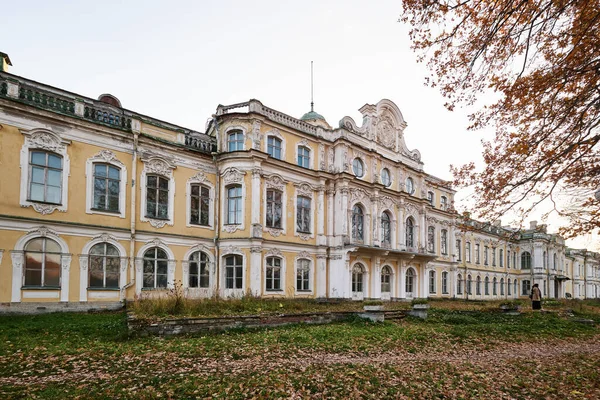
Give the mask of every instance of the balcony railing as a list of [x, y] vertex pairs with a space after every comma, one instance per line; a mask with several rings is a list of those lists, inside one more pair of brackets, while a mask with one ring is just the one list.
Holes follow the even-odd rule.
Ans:
[[44, 91], [36, 88], [25, 86], [21, 84], [19, 87], [19, 100], [39, 107], [56, 111], [66, 114], [75, 114], [75, 105], [74, 101], [68, 98], [56, 95], [53, 93]]
[[105, 124], [127, 131], [131, 131], [132, 122], [130, 118], [122, 114], [121, 115], [113, 113], [109, 110], [104, 110], [98, 107], [86, 106], [84, 110], [84, 118], [86, 119]]

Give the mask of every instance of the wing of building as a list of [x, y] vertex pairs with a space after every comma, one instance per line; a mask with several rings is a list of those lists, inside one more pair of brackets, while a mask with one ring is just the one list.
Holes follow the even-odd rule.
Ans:
[[116, 97], [104, 93], [97, 100], [4, 72], [0, 72], [0, 302], [12, 306], [45, 303], [87, 305], [115, 303], [141, 295], [156, 296], [181, 282], [187, 297], [240, 296], [365, 299], [408, 299], [416, 297], [499, 299], [527, 296], [532, 282], [539, 282], [546, 297], [600, 297], [599, 255], [589, 251], [567, 249], [560, 237], [546, 233], [544, 226], [533, 225], [526, 231], [482, 223], [457, 214], [453, 207], [454, 192], [448, 183], [426, 173], [420, 151], [408, 148], [404, 133], [407, 125], [398, 107], [388, 99], [360, 107], [363, 119], [360, 124], [345, 116], [335, 128], [313, 110], [297, 119], [253, 100], [228, 106], [219, 105], [204, 134], [125, 109]]

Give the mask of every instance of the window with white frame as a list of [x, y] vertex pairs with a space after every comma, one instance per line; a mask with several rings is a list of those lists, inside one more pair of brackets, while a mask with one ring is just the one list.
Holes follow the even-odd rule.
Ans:
[[497, 286], [498, 282], [496, 277], [493, 278], [492, 294], [495, 296], [497, 295]]
[[413, 219], [410, 216], [406, 221], [406, 235], [405, 242], [407, 247], [414, 247], [414, 236], [415, 232], [414, 223]]
[[484, 265], [488, 266], [488, 258], [489, 248], [488, 246], [484, 246]]
[[475, 263], [478, 264], [480, 263], [480, 244], [476, 243], [475, 246]]
[[428, 252], [433, 253], [435, 252], [435, 229], [432, 225], [428, 227], [427, 244], [427, 248]]
[[355, 293], [362, 293], [363, 291], [363, 278], [364, 270], [362, 264], [357, 264], [353, 266], [352, 275], [352, 292]]
[[298, 165], [304, 168], [310, 168], [310, 149], [304, 146], [299, 146], [298, 149], [298, 157], [297, 161]]
[[472, 277], [473, 276], [469, 275], [467, 277], [467, 293], [468, 295], [472, 295]]
[[157, 175], [146, 175], [146, 217], [158, 219], [169, 219], [169, 179], [165, 177]]
[[448, 232], [446, 229], [442, 229], [441, 232], [441, 236], [440, 249], [442, 254], [447, 255], [448, 253]]
[[462, 288], [463, 284], [462, 280], [462, 276], [463, 275], [459, 274], [457, 276], [457, 293], [458, 295], [462, 295], [463, 294], [463, 290]]
[[310, 261], [306, 259], [300, 259], [297, 261], [296, 278], [296, 291], [310, 291]]
[[413, 179], [410, 177], [409, 176], [406, 180], [406, 192], [412, 195], [413, 194], [415, 193], [415, 187]]
[[510, 297], [511, 293], [511, 279], [509, 278], [507, 282], [507, 293]]
[[530, 280], [522, 280], [522, 295], [529, 295], [531, 289], [531, 285]]
[[168, 272], [168, 257], [165, 251], [158, 247], [148, 249], [144, 254], [143, 259], [143, 288], [148, 289], [167, 288]]
[[297, 196], [297, 200], [296, 231], [302, 233], [310, 233], [311, 229], [311, 198], [304, 196]]
[[228, 132], [228, 150], [229, 152], [238, 151], [244, 150], [244, 135], [242, 131], [240, 130], [234, 130]]
[[268, 291], [281, 291], [281, 267], [282, 259], [278, 257], [267, 257], [266, 262], [266, 271], [265, 278], [266, 276], [265, 289]]
[[381, 172], [381, 182], [385, 187], [389, 187], [391, 184], [391, 177], [390, 172], [387, 168], [383, 168]]
[[434, 198], [434, 193], [432, 191], [428, 191], [427, 194], [427, 199], [431, 206], [435, 207]]
[[413, 268], [409, 268], [406, 273], [405, 289], [406, 293], [413, 293], [415, 286], [415, 272]]
[[500, 281], [500, 295], [503, 296], [505, 291], [504, 287], [505, 283], [504, 278], [501, 278]]
[[24, 287], [54, 288], [59, 288], [61, 284], [61, 249], [59, 244], [53, 240], [43, 237], [30, 240], [24, 247]]
[[190, 255], [189, 260], [188, 284], [190, 288], [208, 288], [210, 285], [210, 267], [208, 255], [205, 253], [200, 251], [196, 251]]
[[62, 204], [63, 164], [63, 158], [59, 155], [48, 151], [38, 150], [30, 150], [29, 173], [29, 190], [28, 201], [56, 204]]
[[352, 218], [352, 239], [361, 241], [364, 240], [364, 215], [362, 207], [360, 205], [356, 205], [353, 207]]
[[507, 250], [507, 268], [510, 269], [511, 267], [511, 254], [510, 250]]
[[282, 159], [282, 140], [273, 136], [269, 136], [267, 142], [267, 153], [272, 157], [278, 159]]
[[226, 224], [242, 224], [242, 189], [241, 185], [234, 185], [226, 188], [227, 192], [227, 217]]
[[514, 268], [517, 268], [517, 263], [516, 259], [517, 253], [516, 251], [513, 251], [513, 264]]
[[503, 249], [499, 249], [499, 265], [501, 268], [504, 267], [504, 253]]
[[382, 214], [381, 219], [381, 236], [382, 244], [387, 245], [391, 244], [391, 219], [390, 214], [386, 211], [385, 210]]
[[436, 293], [436, 272], [434, 271], [430, 271], [429, 274], [429, 293]]
[[190, 187], [191, 192], [190, 195], [190, 224], [205, 226], [209, 226], [210, 222], [210, 190], [208, 187], [198, 184], [191, 184]]
[[492, 247], [492, 253], [491, 251], [492, 259], [492, 266], [496, 267], [496, 248], [494, 247]]
[[384, 293], [390, 293], [391, 291], [391, 280], [392, 272], [390, 267], [385, 265], [382, 269], [381, 274], [381, 292]]
[[243, 289], [243, 261], [241, 255], [230, 255], [225, 257], [225, 289]]
[[477, 276], [476, 281], [476, 295], [481, 295], [481, 277], [479, 276]]
[[447, 210], [448, 203], [447, 201], [447, 197], [445, 196], [441, 196], [440, 201], [440, 208], [443, 210]]
[[471, 262], [471, 244], [470, 242], [466, 242], [466, 247], [465, 254], [466, 262]]
[[448, 272], [444, 271], [443, 273], [442, 271], [442, 294], [448, 294]]
[[456, 242], [456, 249], [457, 261], [461, 261], [462, 259], [462, 244], [460, 239], [457, 239]]
[[521, 254], [521, 269], [531, 269], [531, 255], [529, 252], [525, 251]]
[[114, 245], [104, 242], [94, 245], [89, 252], [89, 276], [89, 288], [119, 288], [120, 256], [118, 249]]
[[94, 181], [93, 188], [93, 205], [91, 209], [119, 213], [120, 197], [120, 190], [121, 170], [113, 165], [102, 163], [93, 163], [93, 177]]
[[484, 284], [484, 293], [485, 295], [489, 295], [490, 292], [489, 289], [490, 282], [489, 277], [485, 277]]
[[364, 165], [361, 159], [357, 157], [353, 161], [352, 166], [353, 164], [353, 171], [356, 177], [361, 178], [365, 175]]
[[266, 227], [280, 229], [282, 228], [282, 192], [272, 189], [267, 189], [266, 194]]

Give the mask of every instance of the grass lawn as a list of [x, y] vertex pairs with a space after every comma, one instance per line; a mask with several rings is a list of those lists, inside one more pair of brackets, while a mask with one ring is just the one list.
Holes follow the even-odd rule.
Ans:
[[[519, 316], [510, 316], [488, 311], [486, 306], [477, 303], [447, 302], [431, 302], [430, 318], [425, 321], [409, 318], [400, 322], [376, 324], [356, 320], [324, 326], [298, 326], [248, 332], [238, 331], [209, 336], [162, 338], [151, 337], [128, 339], [124, 312], [95, 314], [51, 314], [35, 316], [0, 316], [0, 399], [131, 398], [404, 398], [437, 398], [600, 399], [600, 334], [596, 327], [578, 323], [555, 313], [543, 314], [527, 312]], [[600, 321], [600, 307], [590, 304], [579, 307], [582, 316]]]

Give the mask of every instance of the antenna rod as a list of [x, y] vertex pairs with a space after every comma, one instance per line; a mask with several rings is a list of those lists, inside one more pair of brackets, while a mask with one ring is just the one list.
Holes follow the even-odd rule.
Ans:
[[314, 87], [313, 82], [313, 61], [311, 61], [311, 112], [313, 112], [314, 105], [313, 88]]

